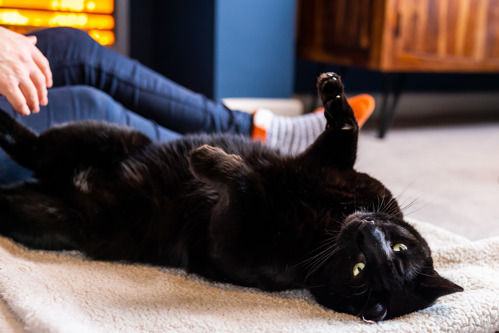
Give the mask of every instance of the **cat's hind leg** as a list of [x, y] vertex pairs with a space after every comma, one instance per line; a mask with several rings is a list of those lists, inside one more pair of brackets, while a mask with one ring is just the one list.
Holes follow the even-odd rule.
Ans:
[[38, 135], [22, 125], [12, 118], [4, 111], [0, 109], [0, 147], [13, 159], [21, 165], [29, 169], [33, 170], [34, 165], [32, 156], [34, 155], [36, 148], [35, 149]]
[[13, 187], [0, 188], [0, 234], [32, 248], [52, 250], [61, 250], [78, 249], [84, 241], [85, 231], [81, 228], [85, 225], [77, 212], [70, 209], [63, 199], [48, 193], [37, 184], [27, 183]]
[[90, 121], [83, 121], [70, 123], [52, 128], [38, 135], [12, 118], [5, 112], [0, 109], [0, 146], [11, 158], [22, 166], [35, 172], [35, 176], [44, 178], [59, 179], [71, 177], [79, 170], [83, 170], [90, 166], [111, 167], [115, 165], [132, 152], [145, 146], [152, 142], [149, 138], [140, 132], [124, 127], [102, 122]]
[[102, 122], [90, 121], [79, 121], [52, 128], [40, 135], [37, 142], [38, 152], [37, 168], [35, 173], [37, 177], [56, 179], [67, 176], [72, 177], [77, 173], [90, 167], [94, 167], [104, 170], [111, 170], [131, 154], [151, 143], [150, 139], [145, 135], [130, 128]]

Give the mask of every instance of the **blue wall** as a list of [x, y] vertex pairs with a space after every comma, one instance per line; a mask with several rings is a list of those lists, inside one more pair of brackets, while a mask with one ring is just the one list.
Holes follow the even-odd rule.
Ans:
[[131, 0], [131, 39], [130, 44], [131, 56], [183, 86], [212, 98], [235, 97], [291, 97], [294, 89], [294, 38], [295, 0]]
[[294, 89], [294, 50], [295, 1], [289, 0], [215, 0], [215, 40], [214, 73], [214, 98], [233, 97], [291, 97]]

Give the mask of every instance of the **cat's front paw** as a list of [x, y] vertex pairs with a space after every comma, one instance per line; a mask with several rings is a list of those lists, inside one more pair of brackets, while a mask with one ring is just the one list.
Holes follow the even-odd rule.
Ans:
[[344, 87], [340, 77], [337, 73], [329, 72], [320, 75], [317, 81], [317, 88], [319, 96], [325, 109], [325, 115], [328, 122], [328, 127], [344, 131], [352, 131], [358, 128], [353, 112], [344, 93]]
[[244, 178], [247, 172], [248, 168], [246, 164], [240, 156], [232, 154], [228, 154], [220, 148], [211, 146], [206, 144], [190, 151], [189, 156], [190, 169], [194, 177], [203, 182], [212, 184], [216, 187], [223, 187], [228, 186], [237, 179]]
[[343, 94], [344, 88], [340, 77], [337, 73], [329, 72], [328, 73], [324, 73], [320, 75], [317, 81], [317, 85], [318, 93], [320, 97], [323, 104], [331, 100], [336, 99], [341, 99]]

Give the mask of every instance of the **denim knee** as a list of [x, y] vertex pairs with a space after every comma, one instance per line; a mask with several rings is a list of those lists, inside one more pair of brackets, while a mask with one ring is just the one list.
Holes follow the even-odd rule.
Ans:
[[70, 27], [53, 27], [55, 28], [50, 28], [39, 31], [35, 34], [40, 35], [49, 35], [57, 39], [57, 43], [62, 46], [66, 48], [70, 47], [79, 46], [84, 47], [90, 43], [96, 42], [90, 37], [88, 33], [82, 30]]
[[[77, 64], [86, 63], [92, 60], [93, 52], [98, 43], [89, 36], [87, 32], [78, 29], [67, 27], [56, 27], [40, 30], [27, 35], [36, 35], [38, 41], [37, 46], [40, 50], [48, 59], [52, 69], [62, 66], [69, 66]], [[58, 85], [63, 85], [66, 83], [61, 83]]]

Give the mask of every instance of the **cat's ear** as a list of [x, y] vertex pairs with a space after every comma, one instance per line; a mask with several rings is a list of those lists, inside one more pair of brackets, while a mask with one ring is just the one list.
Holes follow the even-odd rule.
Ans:
[[224, 188], [231, 185], [236, 184], [248, 174], [249, 169], [240, 156], [226, 153], [221, 149], [207, 145], [194, 149], [190, 153], [190, 167], [191, 171], [196, 178], [201, 181], [213, 185], [216, 189]]
[[426, 275], [422, 275], [420, 280], [420, 284], [421, 290], [423, 294], [426, 298], [430, 300], [434, 300], [440, 297], [457, 292], [460, 292], [464, 290], [463, 288], [449, 280], [440, 276], [436, 271], [433, 271], [432, 274]]

